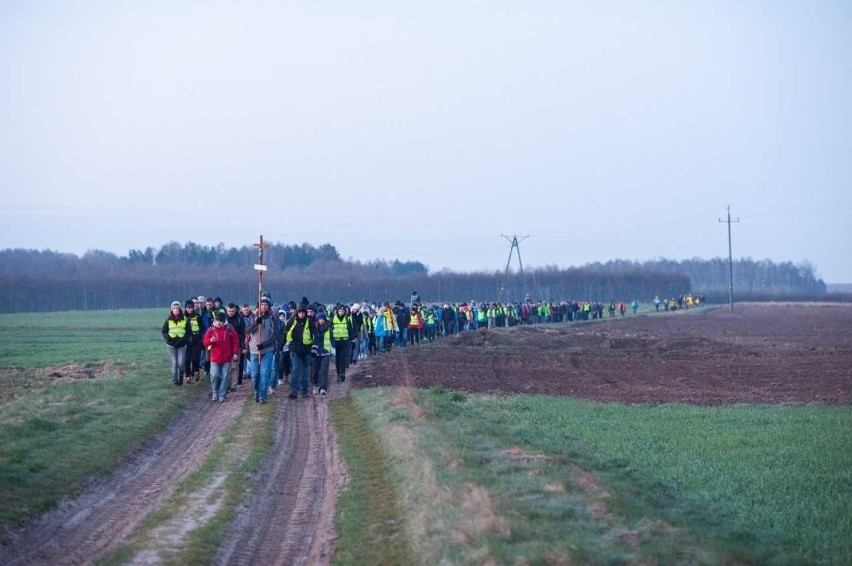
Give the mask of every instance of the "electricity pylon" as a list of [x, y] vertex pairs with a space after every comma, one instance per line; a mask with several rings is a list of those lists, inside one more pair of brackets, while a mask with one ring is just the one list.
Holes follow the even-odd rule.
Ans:
[[504, 290], [513, 252], [517, 249], [517, 253], [520, 270], [522, 287], [522, 293], [525, 293], [525, 283], [524, 279], [523, 266], [520, 253], [519, 242], [529, 237], [528, 235], [521, 236], [513, 235], [511, 239], [508, 236], [501, 234], [506, 240], [511, 242], [511, 245], [508, 259], [504, 274], [503, 281], [501, 285], [499, 299], [502, 303]]

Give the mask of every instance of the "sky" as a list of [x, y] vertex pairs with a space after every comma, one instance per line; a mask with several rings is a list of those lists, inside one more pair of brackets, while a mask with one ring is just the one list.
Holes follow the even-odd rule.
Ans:
[[727, 206], [731, 211], [733, 256], [809, 263], [826, 283], [852, 283], [852, 14], [848, 1], [587, 2], [573, 1], [290, 2], [94, 1], [37, 2], [2, 0], [0, 14], [0, 248], [49, 249], [80, 254], [95, 248], [120, 254], [172, 241], [241, 247], [263, 239], [288, 244], [333, 244], [345, 260], [420, 260], [433, 271], [504, 270], [509, 259], [511, 237], [517, 234], [524, 268], [579, 265], [597, 261], [728, 257]]

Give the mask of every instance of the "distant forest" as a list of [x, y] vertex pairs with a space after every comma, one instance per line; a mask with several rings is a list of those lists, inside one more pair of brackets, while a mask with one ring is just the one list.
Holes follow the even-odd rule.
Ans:
[[[268, 269], [264, 277], [264, 289], [271, 292], [275, 301], [298, 300], [302, 295], [322, 302], [367, 300], [407, 300], [415, 289], [425, 302], [498, 301], [544, 300], [553, 301], [581, 299], [650, 302], [655, 296], [673, 297], [689, 293], [704, 294], [710, 301], [727, 302], [729, 263], [722, 259], [658, 260], [639, 262], [618, 260], [564, 269], [546, 267], [510, 274], [505, 280], [503, 271], [464, 273], [447, 272], [431, 273], [420, 261], [377, 260], [366, 262], [342, 260], [334, 245], [289, 245], [270, 243], [263, 256]], [[257, 301], [257, 249], [249, 246], [239, 248], [170, 242], [158, 249], [130, 250], [126, 257], [95, 249], [80, 256], [46, 250], [0, 249], [0, 312], [20, 312], [158, 307], [199, 294], [222, 297], [226, 302], [253, 303]], [[736, 300], [814, 300], [826, 297], [826, 286], [809, 264], [777, 263], [767, 260], [738, 259], [734, 263], [734, 288]]]

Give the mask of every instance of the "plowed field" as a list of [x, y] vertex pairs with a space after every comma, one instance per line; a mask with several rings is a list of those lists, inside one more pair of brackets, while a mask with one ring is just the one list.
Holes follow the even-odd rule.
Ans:
[[454, 390], [519, 394], [563, 395], [599, 401], [633, 403], [661, 403], [676, 402], [705, 405], [741, 403], [806, 403], [849, 404], [852, 392], [852, 305], [822, 304], [741, 304], [732, 315], [727, 307], [655, 314], [585, 323], [549, 324], [502, 329], [473, 331], [392, 352], [375, 359], [372, 375], [361, 376], [358, 386], [409, 385], [428, 388], [439, 384]]

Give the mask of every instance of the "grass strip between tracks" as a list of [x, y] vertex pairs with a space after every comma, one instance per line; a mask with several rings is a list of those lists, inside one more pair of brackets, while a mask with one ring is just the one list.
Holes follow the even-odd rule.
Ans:
[[259, 406], [248, 400], [243, 405], [241, 412], [217, 444], [210, 451], [202, 466], [183, 481], [168, 502], [148, 516], [129, 542], [97, 561], [99, 565], [121, 564], [143, 553], [156, 556], [156, 563], [191, 565], [210, 564], [219, 548], [238, 506], [250, 497], [251, 483], [248, 479], [260, 470], [269, 454], [273, 443], [275, 403]]
[[339, 535], [332, 563], [337, 565], [358, 566], [414, 564], [413, 555], [406, 536], [404, 518], [399, 505], [399, 478], [393, 475], [386, 452], [376, 434], [370, 418], [359, 410], [349, 395], [330, 404], [330, 414], [350, 482], [340, 495], [335, 529]]

